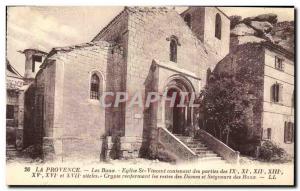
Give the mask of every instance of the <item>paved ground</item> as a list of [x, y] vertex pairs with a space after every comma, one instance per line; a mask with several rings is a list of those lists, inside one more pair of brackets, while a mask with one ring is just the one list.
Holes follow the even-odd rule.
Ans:
[[[7, 163], [40, 163], [43, 161], [39, 158], [35, 159], [29, 158], [31, 157], [25, 156], [20, 152], [13, 149], [8, 149], [7, 147], [6, 154], [6, 159]], [[152, 165], [162, 164], [175, 165], [173, 164], [164, 162], [157, 160], [151, 160], [140, 158], [135, 158], [137, 159], [123, 160], [111, 160], [106, 163], [115, 164], [120, 164], [124, 163], [129, 164], [141, 164]], [[241, 157], [240, 155], [240, 164], [243, 165], [254, 165], [269, 164], [267, 165], [274, 164], [278, 164], [278, 162], [268, 162], [260, 161], [252, 157], [242, 155]], [[91, 163], [99, 163], [99, 161], [94, 161]], [[291, 163], [292, 165], [293, 161], [291, 161], [286, 163], [286, 164]], [[213, 164], [213, 161], [210, 163]]]
[[[257, 165], [255, 164], [260, 165], [264, 165], [262, 164], [268, 165], [273, 164], [277, 164], [280, 162], [270, 162], [262, 161], [258, 160], [253, 157], [245, 156], [241, 155], [243, 156], [240, 156], [240, 164], [245, 165], [249, 164], [253, 165], [251, 164]], [[291, 162], [285, 162], [285, 164], [293, 163], [293, 161], [289, 161]]]

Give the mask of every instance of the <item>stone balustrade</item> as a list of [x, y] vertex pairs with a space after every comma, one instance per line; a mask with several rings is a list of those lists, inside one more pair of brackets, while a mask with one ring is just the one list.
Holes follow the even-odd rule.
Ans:
[[162, 145], [163, 145], [165, 149], [175, 154], [179, 159], [180, 160], [188, 160], [188, 161], [196, 159], [197, 157], [196, 153], [195, 153], [181, 141], [175, 136], [165, 128], [158, 126], [158, 142]]
[[223, 158], [227, 161], [231, 163], [239, 163], [239, 152], [234, 150], [218, 139], [207, 132], [201, 129], [197, 131], [196, 138], [200, 139], [202, 141], [212, 150]]

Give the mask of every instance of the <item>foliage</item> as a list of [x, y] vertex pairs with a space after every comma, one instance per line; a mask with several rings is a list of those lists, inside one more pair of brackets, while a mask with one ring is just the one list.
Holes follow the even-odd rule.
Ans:
[[250, 98], [247, 85], [238, 81], [234, 76], [229, 74], [223, 73], [220, 74], [216, 73], [210, 80], [208, 85], [204, 89], [201, 93], [199, 100], [201, 107], [201, 109], [204, 115], [206, 125], [206, 130], [213, 135], [222, 141], [234, 147], [238, 142], [247, 138], [247, 128], [252, 124], [248, 124], [247, 115], [247, 108], [251, 102]]
[[40, 158], [42, 158], [42, 147], [39, 145], [32, 145], [28, 147], [23, 150], [21, 151], [23, 152], [21, 152], [24, 157], [29, 157], [33, 159]]
[[265, 141], [261, 146], [259, 150], [259, 153], [258, 158], [264, 161], [272, 161], [285, 162], [289, 160], [290, 160], [288, 155], [285, 150], [281, 148], [275, 144], [270, 141]]
[[116, 132], [114, 135], [113, 133], [112, 140], [113, 143], [111, 152], [108, 154], [110, 154], [110, 158], [113, 159], [120, 159], [121, 157], [121, 132], [117, 131]]
[[233, 29], [237, 24], [241, 22], [242, 18], [241, 16], [234, 15], [229, 17], [230, 19], [230, 29]]

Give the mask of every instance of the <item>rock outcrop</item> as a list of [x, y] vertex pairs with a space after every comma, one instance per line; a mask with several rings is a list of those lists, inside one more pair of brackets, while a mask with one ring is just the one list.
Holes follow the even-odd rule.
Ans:
[[248, 17], [243, 19], [239, 16], [230, 16], [231, 24], [231, 47], [233, 48], [234, 46], [250, 42], [258, 42], [269, 41], [273, 43], [277, 44], [290, 51], [290, 52], [294, 52], [294, 21], [277, 22], [278, 19], [276, 14], [271, 13], [269, 14], [264, 14], [253, 17]]
[[273, 30], [272, 28], [271, 34], [273, 38], [275, 44], [277, 44], [290, 51], [290, 52], [294, 52], [294, 21], [283, 21], [285, 22], [280, 22], [273, 25]]

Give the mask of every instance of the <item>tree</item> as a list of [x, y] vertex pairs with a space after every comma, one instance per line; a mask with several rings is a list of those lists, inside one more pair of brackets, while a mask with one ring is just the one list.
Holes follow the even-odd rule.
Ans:
[[253, 124], [249, 123], [247, 112], [248, 114], [249, 110], [247, 109], [251, 103], [251, 98], [248, 91], [249, 87], [243, 83], [239, 82], [233, 75], [222, 73], [220, 74], [213, 74], [208, 84], [201, 93], [199, 98], [200, 108], [204, 115], [205, 127], [206, 131], [207, 131], [228, 145], [234, 146], [247, 137], [247, 129]]

